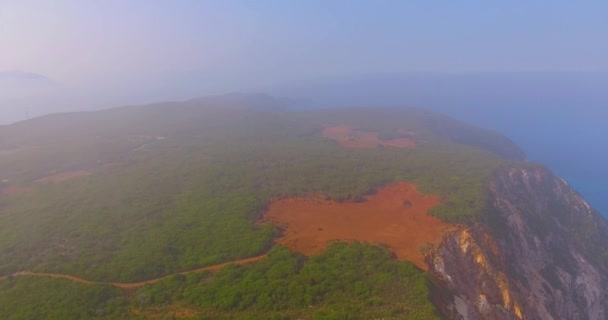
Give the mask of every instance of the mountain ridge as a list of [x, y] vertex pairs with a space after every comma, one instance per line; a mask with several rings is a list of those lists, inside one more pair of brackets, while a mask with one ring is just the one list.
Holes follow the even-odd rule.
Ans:
[[[572, 319], [600, 319], [606, 312], [595, 297], [606, 295], [591, 279], [606, 280], [608, 254], [601, 244], [608, 236], [608, 224], [562, 180], [542, 166], [526, 161], [522, 151], [504, 136], [417, 108], [352, 109], [301, 111], [259, 107], [258, 101], [247, 106], [247, 96], [229, 96], [224, 104], [218, 98], [120, 108], [95, 112], [52, 115], [0, 128], [0, 275], [10, 276], [0, 283], [0, 306], [19, 314], [29, 309], [6, 304], [14, 299], [31, 300], [23, 293], [34, 290], [37, 300], [50, 301], [49, 288], [61, 285], [62, 298], [97, 290], [84, 305], [103, 310], [108, 319], [142, 319], [155, 309], [168, 314], [178, 304], [193, 312], [191, 318], [302, 317], [367, 318], [372, 317], [426, 319], [558, 319], [565, 313]], [[398, 260], [389, 243], [370, 243], [352, 234], [309, 256], [291, 251], [289, 243], [277, 244], [287, 229], [279, 223], [260, 222], [275, 200], [288, 199], [322, 206], [327, 214], [343, 218], [342, 226], [359, 223], [336, 209], [346, 205], [371, 211], [394, 210], [371, 198], [378, 194], [385, 196], [386, 186], [407, 182], [426, 195], [436, 195], [440, 205], [424, 209], [427, 214], [460, 227], [444, 235], [443, 241], [412, 248], [424, 256], [429, 272], [405, 260]], [[134, 301], [102, 284], [70, 284], [60, 279], [38, 279], [34, 277], [10, 277], [14, 272], [57, 273], [103, 282], [135, 282], [267, 253], [268, 257], [252, 264], [227, 266], [216, 273], [175, 275], [134, 290]], [[391, 191], [402, 214], [422, 208], [411, 194], [396, 189]], [[306, 230], [319, 234], [337, 227], [320, 221]], [[376, 224], [395, 239], [405, 231]], [[328, 137], [325, 128], [348, 128]]]

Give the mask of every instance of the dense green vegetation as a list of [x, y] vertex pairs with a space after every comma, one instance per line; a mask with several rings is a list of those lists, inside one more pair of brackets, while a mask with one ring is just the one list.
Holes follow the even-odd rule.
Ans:
[[7, 320], [21, 320], [40, 319], [55, 320], [78, 319], [86, 320], [91, 319], [129, 319], [127, 303], [121, 291], [110, 286], [77, 284], [68, 280], [33, 277], [18, 277], [0, 281], [0, 317]]
[[132, 293], [127, 294], [109, 286], [79, 284], [67, 280], [30, 277], [18, 277], [0, 282], [0, 314], [9, 315], [8, 319], [143, 319], [153, 316], [171, 320], [180, 309], [189, 310], [193, 319], [367, 319], [380, 317], [384, 319], [439, 319], [436, 308], [429, 302], [428, 277], [411, 263], [393, 260], [391, 252], [381, 247], [358, 244], [335, 243], [322, 254], [308, 259], [283, 247], [274, 247], [265, 259], [255, 264], [239, 266], [235, 265], [227, 267], [216, 273], [203, 273], [173, 276], [153, 285], [148, 285]]
[[[203, 108], [194, 101], [183, 104], [125, 108], [95, 113], [54, 116], [0, 128], [0, 180], [2, 184], [27, 187], [32, 191], [17, 195], [0, 196], [0, 275], [22, 270], [69, 274], [93, 280], [127, 282], [148, 279], [181, 271], [257, 255], [269, 251], [279, 231], [275, 226], [256, 223], [272, 199], [288, 196], [323, 194], [340, 201], [354, 199], [393, 182], [408, 181], [416, 183], [422, 192], [441, 195], [442, 205], [430, 212], [444, 220], [461, 223], [475, 221], [481, 216], [486, 200], [482, 187], [492, 171], [507, 160], [501, 156], [518, 150], [493, 132], [475, 141], [476, 129], [420, 110], [376, 110], [364, 109], [303, 112], [268, 112], [239, 106], [224, 108]], [[418, 147], [411, 149], [381, 147], [370, 149], [345, 149], [322, 137], [322, 126], [344, 124], [366, 130], [379, 132], [384, 139], [399, 136], [398, 129], [413, 131]], [[271, 300], [283, 306], [277, 310], [262, 307], [258, 301], [224, 307], [218, 299], [188, 300], [191, 305], [222, 312], [235, 309], [239, 316], [254, 310], [279, 316], [290, 310], [301, 309], [306, 301], [283, 301], [272, 295]], [[302, 258], [277, 249], [272, 257], [295, 266], [284, 280], [291, 284], [305, 280], [317, 257], [302, 266]], [[246, 276], [270, 267], [267, 262], [254, 266], [231, 268], [217, 275], [217, 284], [233, 271], [235, 286], [247, 283]], [[54, 184], [38, 184], [36, 180], [52, 174], [87, 169], [92, 175]], [[342, 312], [362, 314], [363, 309], [341, 310], [341, 302], [335, 301], [337, 309], [324, 309], [320, 305], [333, 305], [334, 300], [316, 296], [319, 312]], [[181, 284], [174, 290], [201, 290], [197, 282], [210, 279], [186, 278], [188, 285]], [[401, 269], [386, 261], [387, 273], [401, 274]], [[351, 290], [332, 287], [337, 299]], [[353, 252], [337, 246], [333, 252], [348, 255]], [[364, 258], [361, 268], [368, 264], [383, 268]], [[437, 131], [437, 122], [450, 130]], [[206, 290], [196, 295], [218, 294]], [[149, 290], [163, 292], [162, 285]], [[389, 294], [382, 288], [377, 288], [380, 295]], [[244, 288], [240, 295], [252, 294]], [[357, 278], [364, 275], [353, 269]], [[364, 306], [369, 296], [359, 302]], [[277, 279], [262, 278], [270, 283]]]
[[282, 247], [275, 247], [269, 254], [268, 258], [256, 264], [243, 266], [233, 266], [223, 269], [214, 276], [210, 274], [194, 274], [186, 276], [176, 276], [157, 284], [140, 289], [135, 296], [134, 303], [143, 308], [147, 306], [170, 305], [181, 302], [194, 310], [201, 310], [200, 318], [211, 317], [270, 319], [274, 317], [282, 319], [305, 318], [340, 319], [368, 319], [374, 317], [389, 319], [437, 319], [436, 309], [428, 300], [427, 277], [411, 263], [395, 261], [387, 249], [363, 245], [338, 243], [331, 246], [323, 254], [307, 259]]
[[174, 154], [169, 142], [159, 142], [159, 150], [150, 150], [146, 159], [133, 159], [131, 165], [103, 170], [97, 174], [56, 185], [36, 187], [34, 192], [15, 197], [4, 197], [0, 202], [4, 207], [0, 220], [0, 241], [5, 244], [0, 249], [0, 273], [27, 269], [72, 274], [96, 280], [134, 281], [262, 253], [269, 248], [277, 231], [272, 225], [260, 226], [254, 223], [270, 199], [283, 196], [324, 193], [340, 201], [371, 192], [376, 188], [395, 181], [411, 181], [417, 183], [423, 192], [442, 195], [444, 206], [435, 209], [432, 213], [447, 220], [464, 222], [480, 212], [483, 204], [483, 178], [499, 160], [493, 156], [469, 147], [446, 145], [441, 148], [424, 146], [411, 150], [389, 148], [362, 150], [338, 148], [332, 143], [315, 136], [267, 140], [252, 144], [246, 141], [228, 142]]

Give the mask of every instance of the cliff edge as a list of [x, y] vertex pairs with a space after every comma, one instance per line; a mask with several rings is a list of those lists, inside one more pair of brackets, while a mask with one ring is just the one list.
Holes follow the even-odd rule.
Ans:
[[608, 277], [605, 246], [601, 246], [608, 238], [608, 223], [596, 212], [567, 183], [542, 166], [530, 164], [519, 164], [498, 169], [488, 187], [488, 203], [485, 221], [448, 236], [440, 246], [426, 258], [430, 272], [441, 288], [448, 293], [440, 304], [446, 318], [451, 319], [608, 319], [608, 305], [604, 303], [608, 298]]

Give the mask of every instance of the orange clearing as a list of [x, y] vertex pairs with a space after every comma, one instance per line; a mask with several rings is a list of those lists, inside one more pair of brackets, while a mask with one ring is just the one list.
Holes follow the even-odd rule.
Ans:
[[458, 230], [458, 226], [444, 222], [435, 217], [427, 215], [427, 211], [440, 203], [438, 196], [422, 195], [417, 192], [415, 185], [410, 183], [400, 183], [380, 189], [376, 194], [367, 197], [367, 202], [336, 202], [319, 197], [289, 198], [279, 200], [270, 204], [269, 208], [263, 220], [272, 222], [284, 229], [284, 235], [277, 241], [294, 251], [307, 255], [317, 254], [324, 250], [330, 242], [336, 240], [355, 241], [386, 245], [400, 260], [410, 260], [423, 270], [427, 270], [422, 250], [429, 245], [438, 245], [446, 233]]
[[78, 177], [87, 176], [91, 175], [92, 173], [88, 171], [80, 170], [82, 171], [72, 171], [59, 173], [39, 179], [35, 181], [34, 182], [38, 184], [59, 183], [73, 179]]
[[[416, 146], [415, 142], [409, 138], [397, 138], [389, 140], [383, 140], [379, 138], [379, 134], [376, 132], [370, 132], [362, 131], [343, 125], [337, 126], [326, 126], [323, 131], [323, 136], [327, 138], [335, 141], [343, 147], [356, 148], [373, 148], [380, 145], [382, 146], [402, 148], [412, 148]], [[398, 133], [409, 133], [409, 131], [400, 129]]]

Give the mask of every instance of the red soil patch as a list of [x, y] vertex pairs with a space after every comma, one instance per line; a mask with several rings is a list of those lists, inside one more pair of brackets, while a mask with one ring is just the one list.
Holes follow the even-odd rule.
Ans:
[[[403, 148], [412, 148], [416, 146], [415, 142], [410, 138], [406, 137], [387, 140], [383, 140], [379, 138], [379, 134], [376, 132], [369, 132], [351, 128], [351, 127], [343, 125], [337, 126], [326, 126], [323, 131], [323, 136], [327, 138], [335, 141], [343, 147], [356, 148], [373, 148], [382, 145], [380, 146]], [[398, 132], [402, 134], [411, 134], [411, 132], [401, 128]]]
[[10, 196], [22, 194], [31, 191], [31, 189], [26, 187], [12, 186], [7, 186], [3, 188], [2, 188], [0, 194]]
[[438, 245], [446, 233], [457, 230], [458, 226], [444, 222], [427, 214], [428, 210], [438, 205], [440, 201], [437, 196], [423, 195], [417, 192], [415, 185], [408, 183], [399, 183], [379, 190], [376, 194], [367, 197], [367, 202], [336, 202], [319, 197], [289, 198], [279, 200], [271, 203], [264, 219], [283, 227], [284, 235], [277, 241], [294, 251], [307, 255], [317, 254], [324, 250], [330, 242], [335, 240], [356, 241], [385, 245], [394, 252], [398, 259], [412, 261], [421, 269], [426, 270], [423, 250], [430, 245]]
[[59, 173], [39, 179], [35, 181], [34, 182], [38, 184], [59, 183], [67, 181], [78, 177], [87, 176], [91, 175], [92, 173], [88, 171], [81, 170], [79, 171], [72, 171]]

